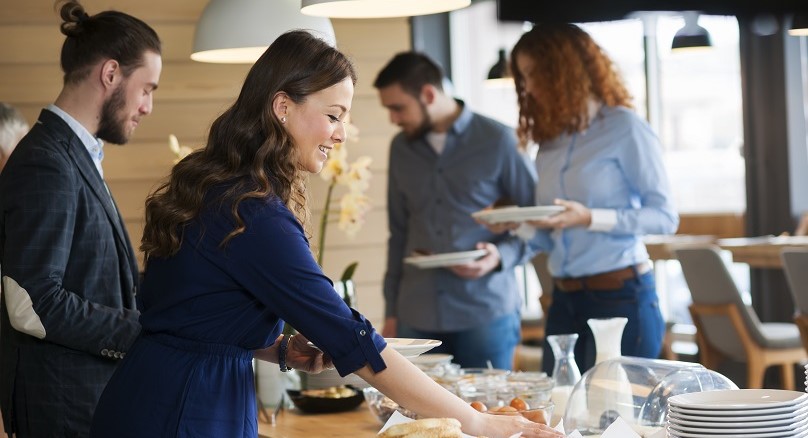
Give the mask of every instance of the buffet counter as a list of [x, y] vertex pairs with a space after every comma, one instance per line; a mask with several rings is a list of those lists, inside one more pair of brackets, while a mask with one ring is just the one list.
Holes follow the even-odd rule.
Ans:
[[[324, 414], [305, 414], [296, 409], [284, 410], [277, 414], [275, 425], [267, 423], [262, 419], [258, 421], [259, 438], [307, 438], [319, 436], [325, 436], [341, 438], [367, 438], [376, 437], [381, 426], [375, 417], [364, 403], [355, 409], [347, 412]], [[269, 408], [267, 414], [271, 415]]]

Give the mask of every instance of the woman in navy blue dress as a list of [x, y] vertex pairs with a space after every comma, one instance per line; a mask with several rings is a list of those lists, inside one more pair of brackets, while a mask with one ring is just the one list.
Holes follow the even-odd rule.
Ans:
[[[304, 31], [293, 31], [280, 36], [251, 68], [237, 101], [213, 123], [205, 149], [194, 152], [175, 166], [169, 180], [148, 198], [142, 247], [147, 257], [146, 273], [138, 299], [143, 330], [104, 391], [94, 417], [91, 437], [257, 437], [257, 426], [252, 361], [253, 357], [308, 372], [319, 372], [334, 365], [341, 375], [356, 373], [390, 397], [422, 415], [458, 418], [466, 431], [477, 435], [508, 436], [519, 430], [532, 437], [561, 436], [545, 427], [518, 417], [482, 415], [428, 378], [387, 344], [362, 315], [346, 306], [316, 263], [308, 244], [305, 175], [320, 172], [332, 146], [345, 138], [344, 120], [350, 110], [356, 76], [352, 65], [342, 53]], [[280, 335], [285, 320], [301, 332], [287, 340]], [[307, 346], [309, 339], [323, 351]]]

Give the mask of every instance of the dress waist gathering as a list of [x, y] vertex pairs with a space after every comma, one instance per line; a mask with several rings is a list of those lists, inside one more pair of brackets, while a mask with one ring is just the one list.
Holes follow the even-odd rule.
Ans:
[[253, 359], [253, 351], [234, 345], [217, 343], [188, 339], [165, 333], [159, 333], [144, 331], [140, 335], [145, 339], [159, 343], [166, 346], [191, 352], [223, 356], [227, 356], [239, 359]]

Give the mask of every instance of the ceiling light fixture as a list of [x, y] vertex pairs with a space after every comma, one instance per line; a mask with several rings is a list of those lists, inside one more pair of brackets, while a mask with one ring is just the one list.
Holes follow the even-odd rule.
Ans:
[[676, 32], [672, 42], [672, 50], [677, 51], [688, 49], [702, 49], [712, 47], [710, 35], [706, 29], [698, 25], [699, 13], [694, 11], [687, 11], [682, 14], [686, 24]]
[[446, 12], [466, 7], [471, 4], [471, 0], [302, 0], [300, 10], [303, 14], [317, 16], [335, 18], [382, 18], [416, 16]]
[[213, 63], [254, 63], [274, 40], [284, 32], [294, 29], [305, 29], [320, 37], [332, 45], [336, 46], [336, 37], [329, 19], [304, 15], [299, 11], [299, 0], [210, 0], [198, 22], [195, 30], [192, 60]]
[[498, 55], [498, 60], [489, 70], [487, 78], [484, 84], [488, 87], [506, 87], [514, 85], [513, 77], [509, 73], [507, 61], [506, 50], [504, 49], [500, 49]]

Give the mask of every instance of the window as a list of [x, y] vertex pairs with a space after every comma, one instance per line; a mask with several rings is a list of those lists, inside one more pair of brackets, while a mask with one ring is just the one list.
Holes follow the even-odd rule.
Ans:
[[659, 88], [661, 105], [659, 135], [665, 150], [665, 158], [675, 202], [680, 213], [715, 212], [744, 212], [746, 203], [743, 146], [742, 97], [740, 67], [738, 22], [734, 17], [702, 16], [698, 22], [710, 32], [713, 48], [677, 53], [670, 51], [673, 35], [685, 24], [681, 16], [660, 16], [658, 20], [657, 35], [660, 70]]

